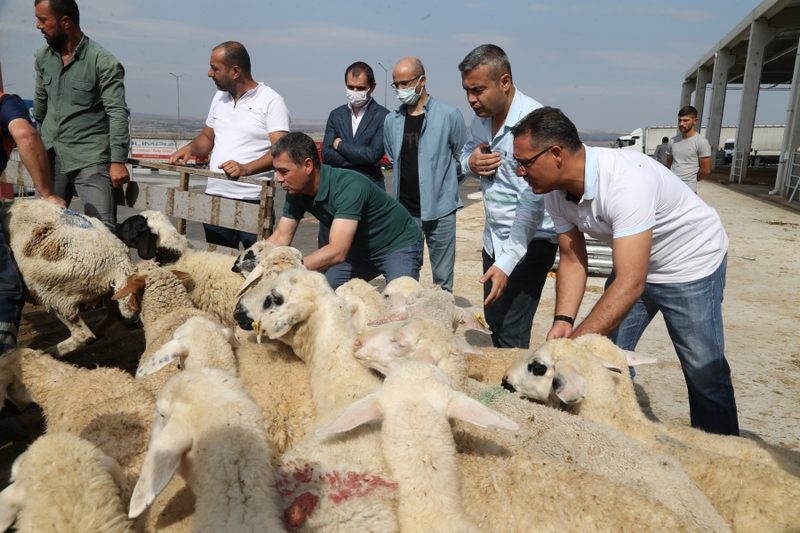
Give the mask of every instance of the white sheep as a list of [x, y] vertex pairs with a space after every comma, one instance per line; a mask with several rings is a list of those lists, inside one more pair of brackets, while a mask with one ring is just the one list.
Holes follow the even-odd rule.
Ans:
[[218, 322], [202, 316], [193, 316], [174, 330], [170, 341], [163, 345], [137, 368], [137, 377], [143, 378], [174, 362], [186, 369], [208, 367], [220, 369], [240, 378], [248, 392], [261, 409], [265, 420], [265, 429], [272, 448], [280, 454], [305, 435], [313, 419], [313, 409], [306, 368], [302, 361], [298, 360], [286, 345], [275, 341], [268, 342], [258, 345], [248, 342], [237, 343], [232, 337], [232, 331]]
[[124, 483], [118, 464], [93, 444], [81, 438], [66, 432], [49, 432], [31, 444], [27, 450], [14, 461], [10, 485], [0, 493], [0, 531], [5, 531], [16, 519], [15, 530], [21, 533], [38, 533], [48, 530], [68, 531], [78, 533], [127, 533], [133, 531], [131, 522], [127, 518], [118, 483]]
[[[288, 345], [306, 365], [314, 408], [314, 427], [320, 427], [353, 401], [377, 390], [381, 380], [353, 358], [353, 348], [356, 332], [346, 303], [335, 294], [321, 273], [301, 270], [291, 270], [280, 274], [270, 285], [259, 285], [241, 299], [237, 315], [240, 325], [245, 329], [254, 328], [259, 337], [263, 333]], [[320, 437], [310, 434], [282, 455], [280, 487], [283, 494], [290, 526], [310, 530], [319, 528], [346, 531], [354, 530], [391, 531], [397, 528], [394, 507], [396, 486], [386, 474], [386, 466], [380, 451], [380, 433], [373, 428], [362, 428], [342, 438], [323, 442]]]
[[358, 278], [354, 278], [339, 286], [334, 292], [344, 300], [350, 308], [353, 317], [352, 319], [357, 331], [364, 330], [369, 323], [380, 318], [383, 314], [385, 310], [385, 306], [384, 297], [378, 292], [377, 288], [365, 280]]
[[[635, 359], [635, 353], [628, 358], [609, 341], [598, 336], [582, 340], [560, 339], [548, 342], [526, 357], [522, 358], [508, 370], [506, 380], [510, 387], [527, 397], [551, 403], [560, 401], [570, 411], [620, 430], [662, 453], [668, 454], [679, 460], [689, 475], [693, 477], [722, 515], [737, 530], [757, 530], [768, 528], [788, 530], [798, 525], [798, 516], [790, 503], [800, 499], [800, 480], [779, 469], [767, 455], [743, 439], [709, 434], [696, 430], [673, 432], [671, 427], [652, 422], [646, 418], [639, 408], [631, 381], [623, 369]], [[585, 347], [592, 346], [615, 363], [598, 357]], [[760, 462], [750, 461], [754, 454]], [[684, 435], [691, 435], [691, 439], [683, 440]]]
[[[640, 502], [650, 496], [697, 529], [727, 530], [725, 524], [707, 500], [675, 462], [610, 429], [527, 402], [468, 380], [467, 393], [485, 403], [491, 402], [513, 420], [536, 420], [512, 438], [505, 437], [494, 445], [493, 435], [476, 431], [457, 431], [457, 448], [478, 462], [486, 454], [523, 453], [534, 449], [541, 458], [578, 464], [594, 476], [606, 479], [592, 495], [608, 492], [609, 483], [622, 485], [631, 502]], [[262, 286], [242, 297], [237, 315], [242, 328], [252, 327], [289, 344], [308, 367], [318, 426], [326, 424], [333, 415], [353, 401], [376, 391], [381, 381], [357, 363], [352, 355], [355, 332], [344, 302], [335, 296], [322, 275], [313, 272], [291, 271], [280, 274], [271, 287]], [[312, 435], [284, 454], [281, 481], [289, 485], [286, 497], [305, 503], [301, 498], [307, 492], [314, 505], [295, 505], [309, 511], [297, 512], [298, 520], [292, 523], [310, 529], [321, 525], [340, 524], [343, 530], [354, 526], [348, 517], [353, 513], [361, 518], [368, 509], [373, 520], [362, 523], [382, 524], [388, 528], [392, 523], [392, 490], [380, 449], [380, 440], [370, 427], [363, 427], [341, 439], [323, 443]], [[331, 505], [329, 492], [321, 494], [319, 480], [342, 478], [343, 467], [352, 470], [358, 485], [359, 500], [346, 500], [349, 506]], [[569, 477], [559, 478], [564, 493], [574, 493]], [[482, 465], [489, 473], [497, 461], [490, 461]], [[291, 484], [297, 478], [308, 479], [308, 483]]]
[[181, 471], [196, 498], [193, 531], [282, 531], [283, 527], [271, 459], [272, 453], [267, 444], [260, 411], [237, 379], [220, 370], [208, 368], [185, 370], [172, 377], [158, 394], [150, 443], [140, 476], [131, 498], [129, 516], [134, 518], [140, 515], [167, 485], [176, 472]]
[[322, 436], [341, 433], [382, 417], [382, 440], [383, 454], [393, 478], [398, 484], [398, 520], [401, 530], [409, 532], [436, 531], [477, 531], [476, 527], [467, 519], [461, 499], [455, 444], [447, 418], [452, 417], [484, 427], [497, 427], [512, 430], [519, 429], [515, 422], [495, 412], [473, 399], [451, 390], [446, 375], [430, 364], [410, 360], [396, 366], [388, 375], [380, 390], [355, 402], [333, 421], [316, 432]]
[[[20, 200], [12, 203], [3, 222], [9, 237], [10, 245], [31, 299], [46, 306], [69, 329], [70, 337], [47, 349], [52, 355], [63, 356], [95, 340], [96, 336], [80, 316], [80, 310], [84, 307], [107, 298], [114, 291], [123, 287], [133, 268], [127, 247], [116, 238], [100, 221], [41, 200]], [[119, 310], [126, 319], [135, 316], [135, 311], [129, 304], [128, 299], [119, 300]], [[96, 330], [101, 333], [114, 319], [115, 311], [109, 306], [109, 315]]]

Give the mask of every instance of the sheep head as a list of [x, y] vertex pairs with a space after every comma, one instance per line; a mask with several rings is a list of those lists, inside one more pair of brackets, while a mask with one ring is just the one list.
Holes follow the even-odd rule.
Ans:
[[190, 246], [184, 235], [179, 234], [166, 215], [158, 211], [148, 210], [130, 217], [117, 226], [115, 233], [118, 238], [129, 247], [136, 248], [138, 255], [143, 259], [154, 259], [161, 265], [176, 263]]
[[367, 329], [360, 334], [356, 341], [354, 355], [362, 364], [386, 375], [406, 358], [425, 362], [435, 365], [446, 356], [458, 351], [453, 335], [437, 321], [426, 319], [415, 318], [399, 322], [393, 322]]

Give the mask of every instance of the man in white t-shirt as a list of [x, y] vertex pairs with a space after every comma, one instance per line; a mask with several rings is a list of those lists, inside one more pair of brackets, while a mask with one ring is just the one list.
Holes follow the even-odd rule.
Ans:
[[678, 126], [680, 133], [673, 138], [667, 149], [667, 165], [693, 192], [697, 193], [697, 182], [709, 175], [711, 171], [711, 150], [709, 142], [695, 130], [698, 119], [698, 113], [696, 108], [692, 106], [685, 106], [678, 111]]
[[[514, 153], [519, 175], [525, 177], [535, 193], [542, 194], [558, 235], [560, 258], [557, 275], [555, 319], [547, 338], [578, 337], [592, 332], [610, 336], [622, 349], [633, 350], [651, 319], [661, 311], [687, 381], [692, 426], [714, 433], [738, 435], [738, 422], [730, 369], [724, 355], [724, 337], [721, 307], [725, 280], [728, 239], [718, 214], [688, 189], [670, 171], [648, 156], [632, 151], [582, 146], [575, 125], [558, 109], [547, 107], [533, 111], [514, 127]], [[606, 290], [585, 319], [577, 327], [573, 326], [584, 292], [587, 276], [587, 257], [584, 233], [612, 245], [614, 272], [606, 285]]]
[[[269, 177], [273, 168], [270, 147], [289, 131], [289, 114], [283, 99], [277, 92], [262, 83], [254, 81], [250, 72], [251, 67], [249, 54], [241, 43], [228, 41], [219, 45], [212, 50], [208, 75], [214, 82], [218, 89], [212, 100], [205, 127], [191, 142], [171, 155], [170, 164], [184, 164], [191, 156], [210, 156], [209, 169], [223, 171], [228, 179], [208, 178], [206, 194], [255, 203], [259, 203], [261, 187], [256, 184], [236, 181], [242, 176]], [[246, 248], [258, 240], [255, 234], [204, 223], [206, 242], [238, 249], [240, 243]]]

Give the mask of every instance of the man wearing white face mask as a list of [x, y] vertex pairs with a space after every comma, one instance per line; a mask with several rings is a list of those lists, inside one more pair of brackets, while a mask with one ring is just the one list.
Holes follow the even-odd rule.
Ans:
[[379, 164], [384, 155], [383, 138], [383, 122], [388, 110], [373, 100], [371, 96], [376, 86], [373, 70], [368, 64], [359, 61], [350, 65], [345, 71], [346, 97], [348, 103], [333, 110], [329, 116], [322, 145], [322, 159], [324, 163], [333, 167], [351, 169], [366, 175], [379, 187], [385, 190], [384, 179]]
[[393, 163], [393, 189], [395, 197], [409, 212], [423, 231], [429, 251], [433, 282], [449, 292], [453, 290], [456, 226], [455, 211], [463, 206], [458, 194], [458, 186], [463, 177], [459, 171], [458, 158], [467, 138], [465, 121], [459, 110], [432, 97], [427, 91], [425, 70], [420, 60], [413, 56], [399, 60], [393, 70], [393, 87], [402, 105], [394, 112], [386, 116], [384, 127], [384, 141], [386, 153]]

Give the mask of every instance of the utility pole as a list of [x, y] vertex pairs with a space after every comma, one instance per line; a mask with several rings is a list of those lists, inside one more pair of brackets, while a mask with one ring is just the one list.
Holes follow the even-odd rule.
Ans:
[[385, 73], [384, 94], [384, 107], [387, 107], [387, 100], [388, 78], [388, 69], [380, 62], [378, 62], [379, 66], [383, 69]]
[[182, 127], [180, 107], [180, 78], [185, 74], [177, 74], [170, 72], [171, 76], [175, 77], [176, 81], [177, 93], [177, 106], [178, 128], [178, 137], [175, 148], [177, 150], [179, 147], [178, 142], [182, 137]]

